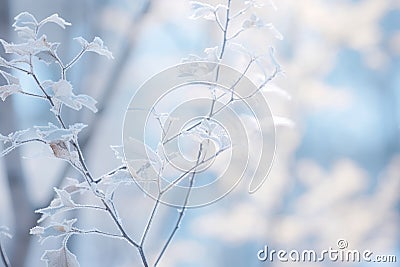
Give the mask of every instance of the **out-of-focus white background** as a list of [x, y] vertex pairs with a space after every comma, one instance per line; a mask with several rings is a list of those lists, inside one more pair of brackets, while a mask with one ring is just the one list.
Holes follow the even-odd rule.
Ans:
[[[269, 1], [261, 1], [265, 6], [254, 11], [265, 21], [272, 22], [285, 38], [278, 41], [268, 29], [244, 33], [238, 41], [256, 51], [267, 51], [269, 46], [275, 47], [276, 54], [285, 72], [269, 85], [271, 89], [278, 87], [286, 91], [290, 97], [281, 94], [265, 93], [274, 114], [289, 118], [294, 122], [294, 127], [278, 127], [276, 159], [266, 184], [255, 194], [250, 196], [243, 190], [237, 190], [213, 205], [188, 211], [160, 266], [265, 266], [257, 258], [257, 251], [267, 245], [272, 249], [310, 249], [321, 250], [335, 247], [339, 238], [347, 239], [350, 249], [369, 249], [376, 254], [395, 255], [400, 261], [400, 154], [400, 2], [395, 0], [305, 0], [301, 1], [275, 0], [276, 11]], [[1, 0], [1, 38], [16, 42], [16, 36], [11, 30], [14, 15], [26, 10], [40, 19], [56, 13], [73, 24], [65, 30], [50, 26], [46, 30], [50, 40], [63, 42], [58, 51], [63, 58], [70, 59], [80, 50], [72, 38], [83, 35], [87, 40], [100, 35], [116, 58], [112, 60], [87, 55], [70, 74], [75, 90], [95, 96], [105, 109], [94, 116], [85, 111], [79, 113], [66, 111], [67, 122], [81, 121], [95, 125], [94, 133], [88, 137], [84, 150], [89, 167], [95, 175], [100, 175], [119, 165], [109, 145], [121, 145], [123, 116], [132, 95], [144, 81], [165, 68], [178, 63], [189, 54], [202, 54], [204, 48], [219, 45], [222, 37], [212, 22], [188, 19], [191, 13], [189, 2], [185, 0], [151, 0], [148, 7], [146, 1], [95, 1]], [[26, 231], [6, 243], [12, 260], [25, 258], [25, 266], [45, 266], [39, 259], [45, 249], [58, 248], [57, 240], [40, 245], [35, 238], [27, 234], [35, 219], [33, 209], [47, 206], [53, 195], [52, 189], [63, 176], [77, 177], [76, 173], [65, 170], [65, 163], [48, 157], [47, 147], [28, 145], [0, 160], [0, 225], [9, 225], [13, 234]], [[134, 266], [140, 261], [137, 252], [122, 242], [92, 236], [72, 238], [70, 248], [77, 256], [82, 266]], [[0, 105], [0, 132], [7, 135], [12, 128], [22, 129], [54, 120], [46, 103], [21, 96], [13, 96]], [[119, 210], [129, 231], [139, 238], [153, 202], [133, 185], [118, 192]], [[166, 239], [177, 215], [176, 210], [163, 207], [147, 244], [150, 257], [159, 251], [161, 242]], [[79, 227], [113, 229], [112, 223], [98, 214], [81, 212], [69, 215], [79, 217]], [[240, 54], [230, 53], [225, 62], [240, 69], [244, 62]], [[54, 78], [56, 74], [44, 66], [40, 70], [41, 79]], [[16, 184], [7, 176], [11, 173], [19, 173], [21, 184]], [[396, 266], [392, 264], [355, 263], [354, 266]], [[27, 78], [20, 76], [24, 86], [33, 86]], [[325, 266], [333, 263], [321, 262], [312, 266]], [[269, 266], [282, 266], [276, 261]], [[299, 267], [310, 263], [294, 263]]]

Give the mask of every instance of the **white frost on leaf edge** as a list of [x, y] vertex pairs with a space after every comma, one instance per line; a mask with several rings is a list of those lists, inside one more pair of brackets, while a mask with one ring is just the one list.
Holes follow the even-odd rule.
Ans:
[[[93, 98], [87, 95], [81, 94], [76, 96], [73, 92], [73, 88], [70, 82], [66, 80], [62, 79], [56, 82], [51, 81], [47, 81], [43, 82], [43, 88], [50, 88], [53, 92], [52, 98], [57, 100], [58, 104], [63, 104], [75, 110], [80, 110], [84, 106], [91, 110], [91, 111], [95, 113], [98, 111], [96, 107], [97, 101]], [[58, 115], [58, 108], [54, 109], [56, 110], [51, 110]]]
[[45, 261], [48, 267], [80, 267], [80, 265], [77, 259], [76, 255], [74, 255], [67, 247], [65, 243], [60, 249], [56, 250], [46, 250], [42, 256], [40, 260]]
[[114, 59], [113, 55], [112, 54], [109, 50], [104, 44], [103, 40], [99, 37], [95, 37], [92, 42], [89, 43], [87, 40], [82, 37], [77, 37], [73, 39], [76, 40], [82, 47], [82, 48], [85, 52], [88, 51], [93, 52], [106, 57], [109, 59]]
[[18, 93], [22, 91], [19, 80], [18, 78], [8, 73], [1, 70], [0, 71], [0, 75], [3, 76], [7, 83], [8, 84], [0, 86], [0, 98], [4, 101], [5, 101], [7, 97], [13, 94]]

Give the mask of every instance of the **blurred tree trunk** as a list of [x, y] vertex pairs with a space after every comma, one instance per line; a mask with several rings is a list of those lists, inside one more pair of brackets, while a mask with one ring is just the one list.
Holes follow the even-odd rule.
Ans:
[[[29, 229], [34, 226], [36, 219], [31, 203], [28, 197], [28, 192], [21, 162], [21, 157], [18, 148], [3, 158], [6, 171], [7, 179], [9, 186], [13, 215], [14, 224], [11, 228], [14, 234], [11, 241], [10, 259], [12, 266], [19, 267], [24, 266], [29, 249], [30, 243]], [[13, 98], [9, 97], [6, 102], [0, 103], [0, 119], [1, 125], [0, 129], [3, 134], [7, 134], [14, 131], [18, 128]], [[12, 23], [10, 13], [10, 4], [8, 0], [0, 0], [0, 38], [9, 40], [11, 36], [11, 31], [10, 26]]]

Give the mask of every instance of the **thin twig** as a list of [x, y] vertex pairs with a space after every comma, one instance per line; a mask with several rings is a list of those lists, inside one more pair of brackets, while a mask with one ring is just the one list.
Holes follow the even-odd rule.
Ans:
[[[91, 184], [95, 183], [93, 178], [89, 171], [84, 159], [81, 149], [79, 145], [78, 141], [72, 140], [71, 143], [75, 149], [78, 154], [78, 159], [81, 166], [77, 166], [74, 163], [70, 162], [73, 167], [77, 168], [86, 180], [89, 185], [92, 188]], [[104, 198], [100, 198], [98, 194], [92, 189], [95, 196], [101, 199], [102, 203], [114, 222], [124, 238], [126, 239], [128, 243], [135, 247], [139, 249], [139, 246], [127, 233], [116, 215], [113, 210]], [[56, 107], [51, 97], [47, 93], [44, 89], [42, 85], [36, 75], [33, 71], [33, 65], [31, 62], [31, 68], [32, 72], [31, 75], [34, 79], [36, 83], [43, 93], [44, 93], [50, 104], [53, 108]], [[60, 115], [56, 114], [58, 120], [63, 128], [66, 129], [65, 123]], [[140, 252], [143, 263], [147, 266], [147, 262]]]
[[[169, 245], [176, 233], [179, 228], [181, 220], [182, 220], [184, 213], [187, 208], [187, 206], [190, 194], [194, 184], [194, 180], [196, 173], [196, 169], [195, 169], [192, 174], [190, 179], [189, 180], [189, 187], [185, 197], [184, 202], [180, 211], [179, 210], [179, 215], [174, 228], [173, 229], [166, 242], [162, 248], [160, 253], [155, 262], [154, 266], [157, 266], [162, 257]], [[196, 166], [200, 165], [199, 164], [203, 148], [201, 143], [200, 145], [199, 150], [197, 158]]]
[[232, 16], [231, 19], [235, 19], [249, 10], [250, 6], [246, 6], [248, 7], [242, 9]]
[[158, 207], [160, 203], [160, 199], [162, 194], [160, 192], [159, 194], [154, 205], [152, 209], [151, 214], [146, 225], [145, 229], [140, 242], [140, 246], [143, 247], [144, 243], [151, 225], [153, 221], [155, 215]]
[[66, 77], [66, 71], [74, 65], [82, 56], [86, 51], [87, 49], [87, 47], [84, 47], [71, 61], [71, 62], [66, 65], [67, 66], [62, 67], [62, 76], [64, 80]]
[[120, 239], [125, 240], [124, 236], [116, 234], [104, 232], [96, 229], [90, 230], [83, 230], [76, 228], [72, 228], [72, 230], [71, 232], [75, 234], [92, 234], [104, 236], [113, 238], [117, 238]]
[[47, 99], [46, 96], [36, 94], [27, 92], [25, 91], [19, 91], [19, 93], [30, 96], [43, 99]]
[[245, 29], [241, 28], [243, 29], [238, 30], [235, 34], [228, 38], [228, 40], [231, 40], [235, 38], [241, 34]]
[[[221, 111], [222, 109], [227, 107], [227, 105], [231, 103], [233, 99], [233, 97], [234, 89], [239, 82], [244, 78], [250, 68], [250, 67], [255, 60], [256, 59], [252, 58], [247, 65], [241, 75], [235, 83], [229, 88], [228, 92], [231, 92], [231, 100], [227, 103], [221, 108], [211, 114], [210, 114], [208, 118], [211, 118]], [[186, 129], [176, 134], [164, 141], [163, 140], [163, 145], [164, 145], [175, 139], [184, 133], [190, 131], [195, 128], [201, 124], [201, 120]], [[267, 83], [262, 83], [264, 84], [257, 88], [257, 92], [258, 91]], [[225, 95], [226, 95], [226, 92], [219, 97], [215, 99], [218, 100]], [[246, 97], [242, 99], [245, 99], [249, 97]], [[270, 80], [273, 78], [269, 79]]]
[[216, 11], [215, 10], [214, 14], [217, 24], [221, 30], [222, 31], [224, 31], [225, 30]]
[[[226, 17], [225, 24], [223, 28], [223, 38], [221, 48], [221, 50], [218, 58], [219, 62], [222, 60], [224, 54], [228, 39], [227, 40], [227, 35], [229, 26], [230, 18], [230, 14], [231, 0], [228, 0], [226, 12]], [[213, 97], [209, 114], [209, 116], [211, 116], [213, 112], [216, 101], [215, 97], [213, 95]], [[218, 65], [217, 67], [215, 81], [218, 82], [219, 74], [220, 70], [220, 66]]]

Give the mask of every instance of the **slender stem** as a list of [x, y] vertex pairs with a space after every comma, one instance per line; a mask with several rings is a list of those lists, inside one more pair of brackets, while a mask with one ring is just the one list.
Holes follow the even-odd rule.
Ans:
[[249, 95], [244, 97], [240, 98], [240, 100], [244, 100], [252, 97], [258, 92], [266, 85], [278, 75], [279, 71], [278, 67], [277, 69], [276, 67], [275, 69], [271, 76], [267, 79], [259, 86], [258, 87], [256, 90]]
[[[144, 265], [147, 266], [147, 261], [143, 253], [140, 252], [140, 248], [138, 244], [129, 236], [122, 225], [117, 216], [113, 211], [113, 210], [104, 198], [100, 198], [96, 192], [93, 192], [95, 196], [99, 197], [106, 210], [109, 214], [119, 230], [128, 243], [137, 248], [138, 248]], [[79, 144], [77, 140], [72, 140], [71, 143], [75, 149], [78, 155], [79, 162], [81, 166], [78, 166], [74, 163], [70, 162], [72, 166], [78, 169], [84, 177], [89, 185], [91, 185], [95, 182], [87, 167], [81, 150]], [[34, 79], [36, 83], [41, 90], [44, 94], [52, 107], [53, 107], [54, 109], [55, 105], [52, 99], [47, 93], [44, 89], [42, 85], [36, 75], [33, 71], [33, 66], [31, 62], [31, 75]], [[58, 120], [63, 128], [66, 129], [66, 126], [60, 114], [55, 114]], [[74, 60], [65, 67], [67, 68], [74, 64]], [[76, 60], [78, 60], [81, 55], [78, 55]], [[83, 52], [80, 53], [83, 54]]]
[[70, 63], [69, 63], [65, 66], [62, 68], [63, 73], [63, 77], [65, 78], [65, 74], [66, 70], [67, 70], [71, 67], [80, 59], [87, 49], [86, 47], [84, 48], [72, 59]]
[[[102, 204], [104, 205], [105, 209], [109, 214], [119, 230], [124, 238], [126, 239], [128, 243], [137, 248], [139, 248], [139, 246], [127, 233], [123, 227], [121, 223], [112, 209], [105, 199], [99, 197], [97, 193], [93, 193], [101, 199]], [[92, 177], [89, 172], [86, 171], [79, 168], [80, 169], [78, 169], [81, 173], [86, 179], [90, 186], [92, 183], [94, 183], [94, 181]], [[80, 164], [85, 166], [85, 162], [80, 162], [82, 163]]]
[[213, 155], [208, 158], [202, 160], [196, 163], [194, 166], [187, 170], [183, 173], [171, 183], [162, 190], [161, 191], [160, 193], [163, 194], [168, 191], [174, 186], [176, 185], [182, 180], [190, 173], [196, 169], [196, 168], [202, 164], [206, 163], [211, 160], [215, 158], [217, 156], [222, 152], [226, 150], [227, 148], [217, 151], [214, 155]]
[[[227, 35], [229, 26], [230, 18], [230, 12], [231, 0], [228, 0], [226, 12], [226, 17], [225, 24], [223, 28], [223, 39], [221, 47], [221, 49], [219, 57], [219, 61], [221, 61], [223, 57], [227, 43], [228, 39], [227, 40]], [[213, 97], [209, 114], [209, 116], [211, 116], [213, 112], [216, 101], [215, 97], [213, 95]], [[218, 82], [220, 68], [219, 64], [217, 67], [215, 81]]]
[[76, 205], [75, 208], [88, 209], [99, 210], [103, 211], [107, 211], [106, 208], [100, 207], [93, 205]]
[[95, 180], [94, 179], [94, 183], [98, 183], [107, 176], [111, 176], [113, 175], [119, 171], [123, 170], [127, 170], [127, 166], [123, 165], [119, 167], [101, 176]]
[[[241, 75], [238, 79], [229, 89], [231, 93], [231, 100], [233, 100], [233, 97], [234, 89], [239, 82], [244, 78], [250, 68], [250, 67], [255, 60], [256, 59], [252, 58], [247, 65]], [[164, 145], [180, 136], [183, 132], [187, 132], [195, 128], [201, 124], [201, 120], [186, 129], [174, 135], [168, 139], [164, 141], [163, 142], [163, 146]], [[211, 118], [221, 111], [223, 109], [227, 107], [227, 105], [231, 103], [233, 101], [230, 101], [222, 107], [216, 111], [215, 112], [213, 107], [213, 113], [209, 115], [209, 118]], [[256, 91], [258, 91], [269, 81], [277, 74], [274, 73], [273, 77], [271, 76], [268, 80], [268, 81], [263, 83], [262, 85], [258, 87]], [[225, 93], [216, 99], [217, 100], [224, 96], [227, 93]], [[249, 97], [246, 97], [242, 99], [245, 99]]]
[[77, 234], [89, 234], [100, 235], [108, 237], [121, 239], [125, 240], [125, 238], [121, 235], [110, 233], [104, 232], [96, 229], [92, 230], [82, 230], [77, 228], [73, 228], [72, 231], [72, 233]]
[[235, 38], [241, 34], [244, 30], [245, 29], [240, 29], [240, 30], [236, 32], [233, 36], [229, 37], [228, 40], [231, 40]]
[[33, 78], [35, 82], [38, 86], [39, 88], [43, 93], [51, 105], [52, 106], [54, 106], [54, 103], [50, 95], [46, 92], [44, 88], [40, 82], [37, 76], [33, 71], [33, 66], [32, 68], [32, 72], [30, 74]]
[[250, 6], [246, 6], [248, 7], [242, 9], [232, 16], [231, 19], [234, 19], [238, 17], [243, 14], [249, 10]]
[[[189, 187], [185, 197], [184, 202], [181, 209], [177, 220], [175, 226], [172, 231], [168, 238], [155, 262], [154, 266], [158, 266], [157, 265], [161, 259], [169, 245], [176, 233], [179, 228], [181, 220], [182, 220], [184, 213], [187, 208], [187, 206], [190, 195], [192, 189], [194, 184], [194, 180], [196, 173], [196, 168], [192, 173], [191, 177], [189, 181]], [[196, 166], [199, 166], [199, 163], [201, 158], [203, 147], [201, 143], [199, 149], [199, 150], [197, 158]]]
[[227, 41], [227, 36], [230, 19], [230, 12], [231, 0], [228, 0], [227, 8], [226, 13], [226, 19], [223, 34], [223, 40], [221, 48], [221, 53], [220, 51], [219, 59], [221, 60], [224, 54]]
[[46, 144], [46, 142], [44, 140], [36, 138], [32, 138], [34, 139], [31, 139], [20, 141], [16, 144], [18, 145], [22, 145], [28, 143], [34, 142], [38, 142]]
[[153, 221], [155, 215], [158, 207], [160, 203], [161, 195], [162, 195], [160, 192], [159, 194], [154, 205], [147, 223], [143, 234], [140, 243], [140, 247], [143, 247], [144, 243], [151, 225]]
[[26, 95], [38, 98], [45, 99], [47, 100], [46, 96], [34, 94], [35, 93], [31, 93], [24, 91], [20, 91], [20, 93]]
[[35, 138], [36, 139], [30, 139], [16, 142], [12, 145], [1, 151], [0, 156], [2, 156], [6, 155], [12, 151], [16, 148], [24, 144], [30, 143], [33, 142], [40, 142], [45, 144], [47, 143], [43, 140]]
[[7, 64], [7, 66], [14, 69], [25, 73], [26, 74], [30, 74], [30, 71], [28, 70], [26, 70], [22, 68], [9, 64]]
[[144, 266], [144, 267], [148, 267], [147, 259], [146, 259], [143, 248], [142, 247], [138, 247], [138, 249], [142, 262]]
[[224, 28], [217, 13], [218, 12], [214, 12], [214, 14], [217, 24], [221, 30], [222, 31], [224, 31]]
[[[54, 102], [50, 95], [46, 92], [43, 86], [40, 82], [37, 76], [34, 72], [32, 62], [31, 64], [31, 72], [30, 74], [33, 78], [35, 82], [43, 93], [49, 102], [52, 107], [54, 108], [55, 106]], [[61, 115], [60, 114], [56, 114], [56, 117], [60, 124], [65, 130], [66, 128], [66, 126], [62, 119]]]

